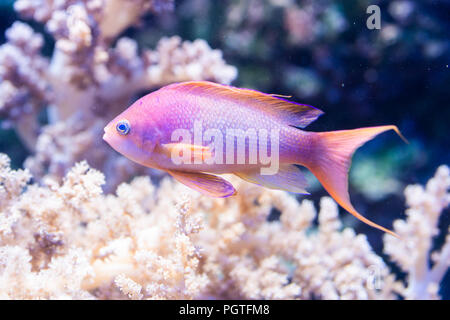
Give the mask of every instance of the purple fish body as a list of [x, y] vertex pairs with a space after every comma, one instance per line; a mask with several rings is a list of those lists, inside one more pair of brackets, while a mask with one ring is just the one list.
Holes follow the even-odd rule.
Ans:
[[[166, 144], [173, 142], [171, 136], [174, 131], [180, 129], [188, 130], [194, 138], [194, 122], [200, 123], [203, 132], [211, 129], [220, 131], [222, 137], [226, 137], [228, 129], [241, 129], [236, 133], [237, 139], [244, 139], [243, 133], [253, 129], [257, 131], [265, 129], [269, 132], [274, 130], [279, 132], [279, 149], [280, 163], [292, 163], [293, 153], [297, 156], [299, 150], [291, 148], [293, 144], [300, 145], [299, 149], [305, 151], [301, 153], [307, 157], [311, 136], [306, 132], [288, 125], [282, 121], [260, 111], [250, 108], [243, 108], [240, 102], [226, 97], [218, 98], [204, 92], [198, 93], [190, 87], [177, 91], [169, 86], [144, 97], [130, 108], [144, 108], [151, 123], [157, 128], [160, 142]], [[154, 165], [158, 167], [164, 167], [173, 169], [194, 171], [201, 170], [218, 173], [229, 173], [238, 171], [242, 168], [236, 161], [227, 165], [224, 153], [222, 164], [217, 164], [213, 166], [201, 164], [190, 164], [176, 165], [167, 162], [165, 157], [156, 158]], [[249, 148], [249, 140], [245, 139], [245, 150], [248, 156]], [[202, 140], [198, 144], [206, 146], [212, 141]], [[246, 157], [245, 169], [249, 169], [248, 157]], [[268, 141], [267, 149], [270, 149], [270, 141]]]
[[296, 165], [302, 165], [310, 170], [339, 204], [359, 219], [372, 226], [393, 234], [388, 230], [361, 216], [351, 204], [348, 192], [348, 173], [353, 153], [358, 147], [378, 134], [388, 130], [394, 130], [400, 134], [396, 126], [384, 126], [328, 132], [309, 132], [301, 130], [324, 113], [313, 107], [284, 100], [279, 96], [202, 81], [172, 84], [141, 98], [110, 122], [105, 128], [104, 139], [116, 150], [137, 163], [166, 171], [180, 182], [208, 196], [223, 197], [234, 195], [236, 191], [230, 183], [215, 174], [229, 173], [234, 174], [245, 180], [265, 187], [306, 194], [306, 179]]

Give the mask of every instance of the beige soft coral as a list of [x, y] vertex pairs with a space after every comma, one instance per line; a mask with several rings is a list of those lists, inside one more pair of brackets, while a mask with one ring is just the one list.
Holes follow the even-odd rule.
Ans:
[[[129, 184], [121, 184], [114, 195], [104, 195], [100, 186], [104, 183], [104, 175], [83, 162], [76, 164], [62, 181], [46, 176], [43, 185], [29, 184], [29, 172], [10, 170], [7, 156], [1, 154], [0, 273], [0, 294], [2, 298], [23, 299], [93, 298], [106, 299], [187, 299], [206, 298], [283, 299], [393, 299], [399, 295], [409, 298], [437, 298], [437, 289], [448, 267], [448, 238], [441, 251], [432, 255], [434, 265], [425, 278], [417, 277], [417, 267], [427, 263], [430, 252], [404, 247], [413, 241], [429, 244], [436, 232], [416, 232], [410, 211], [414, 210], [421, 220], [433, 218], [434, 224], [440, 212], [448, 203], [449, 169], [441, 166], [425, 190], [408, 186], [408, 220], [395, 223], [395, 228], [403, 237], [402, 241], [385, 236], [385, 250], [409, 275], [406, 284], [396, 280], [383, 259], [374, 253], [364, 235], [358, 235], [350, 228], [342, 228], [337, 206], [331, 198], [323, 197], [318, 217], [318, 226], [314, 226], [316, 211], [311, 201], [305, 200], [300, 203], [286, 192], [268, 190], [236, 179], [237, 196], [226, 199], [212, 199], [201, 195], [168, 178], [164, 178], [157, 189], [147, 177], [137, 177]], [[274, 208], [281, 212], [280, 220], [268, 221], [268, 216]], [[415, 188], [414, 204], [409, 196], [411, 188]], [[419, 193], [424, 201], [417, 202]]]

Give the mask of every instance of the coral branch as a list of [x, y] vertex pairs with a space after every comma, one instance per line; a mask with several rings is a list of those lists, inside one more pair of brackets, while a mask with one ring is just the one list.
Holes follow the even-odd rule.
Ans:
[[[404, 293], [405, 297], [411, 299], [429, 299], [436, 296], [436, 290], [450, 264], [449, 245], [450, 236], [448, 236], [440, 254], [431, 254], [433, 236], [437, 236], [439, 215], [450, 203], [449, 189], [450, 185], [450, 174], [448, 166], [440, 166], [435, 175], [427, 184], [425, 189], [419, 185], [408, 186], [405, 190], [406, 203], [409, 207], [406, 211], [407, 219], [394, 221], [394, 229], [399, 235], [401, 239], [396, 239], [385, 236], [385, 251], [408, 275], [408, 285]], [[430, 269], [429, 263], [430, 255], [434, 258], [434, 268]]]

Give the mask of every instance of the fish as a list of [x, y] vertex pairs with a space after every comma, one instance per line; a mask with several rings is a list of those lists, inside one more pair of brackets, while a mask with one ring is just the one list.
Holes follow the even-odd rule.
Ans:
[[352, 205], [348, 190], [348, 174], [353, 154], [359, 147], [379, 134], [391, 130], [395, 131], [402, 139], [406, 140], [395, 125], [387, 125], [326, 132], [313, 132], [302, 130], [324, 113], [321, 109], [287, 100], [286, 96], [260, 92], [255, 90], [230, 86], [207, 81], [189, 81], [167, 85], [139, 99], [105, 126], [103, 138], [114, 150], [140, 165], [165, 171], [177, 181], [210, 197], [229, 197], [238, 193], [232, 184], [219, 175], [233, 174], [249, 182], [268, 188], [303, 194], [309, 194], [306, 190], [307, 182], [300, 167], [310, 170], [334, 200], [347, 211], [366, 224], [395, 236], [394, 232], [364, 217]]

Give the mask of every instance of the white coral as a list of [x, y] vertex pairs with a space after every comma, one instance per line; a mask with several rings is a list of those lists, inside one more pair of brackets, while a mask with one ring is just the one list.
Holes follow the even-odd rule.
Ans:
[[[450, 236], [447, 236], [446, 240], [440, 251], [432, 253], [433, 238], [438, 234], [438, 223], [440, 214], [450, 203], [450, 195], [448, 191], [450, 187], [450, 175], [448, 166], [440, 166], [435, 175], [427, 184], [425, 189], [419, 185], [408, 186], [405, 190], [406, 203], [409, 207], [406, 211], [407, 219], [394, 221], [394, 230], [399, 234], [400, 240], [385, 236], [385, 251], [404, 271], [408, 273], [407, 286], [404, 293], [407, 298], [414, 299], [428, 299], [436, 296], [436, 289], [443, 278], [450, 264]], [[430, 255], [434, 266], [429, 265]]]
[[[448, 269], [450, 236], [441, 250], [432, 256], [434, 264], [431, 269], [426, 266], [430, 250], [421, 252], [431, 242], [439, 212], [448, 205], [449, 170], [445, 166], [440, 168], [425, 190], [409, 187], [406, 193], [414, 192], [415, 197], [407, 200], [421, 216], [424, 223], [416, 224], [408, 210], [408, 219], [402, 222], [403, 229], [396, 227], [396, 231], [405, 239], [420, 245], [416, 248], [409, 247], [408, 242], [386, 237], [385, 251], [409, 274], [406, 285], [396, 279], [382, 258], [374, 253], [364, 235], [358, 235], [350, 228], [342, 229], [337, 206], [331, 198], [322, 198], [317, 227], [313, 225], [317, 212], [310, 201], [298, 202], [286, 192], [269, 190], [237, 179], [230, 178], [240, 192], [232, 199], [213, 199], [203, 196], [168, 178], [163, 179], [156, 190], [148, 177], [135, 178], [130, 184], [121, 184], [114, 195], [104, 195], [101, 189], [104, 179], [103, 175], [83, 162], [76, 164], [62, 181], [46, 176], [43, 185], [27, 184], [30, 177], [26, 171], [14, 171], [9, 168], [9, 158], [0, 155], [0, 172], [2, 191], [0, 221], [0, 294], [1, 298], [92, 299], [192, 299], [196, 298], [271, 299], [391, 299], [401, 295], [407, 298], [438, 298], [439, 283]], [[269, 222], [266, 218], [274, 208], [281, 212], [280, 220]]]

